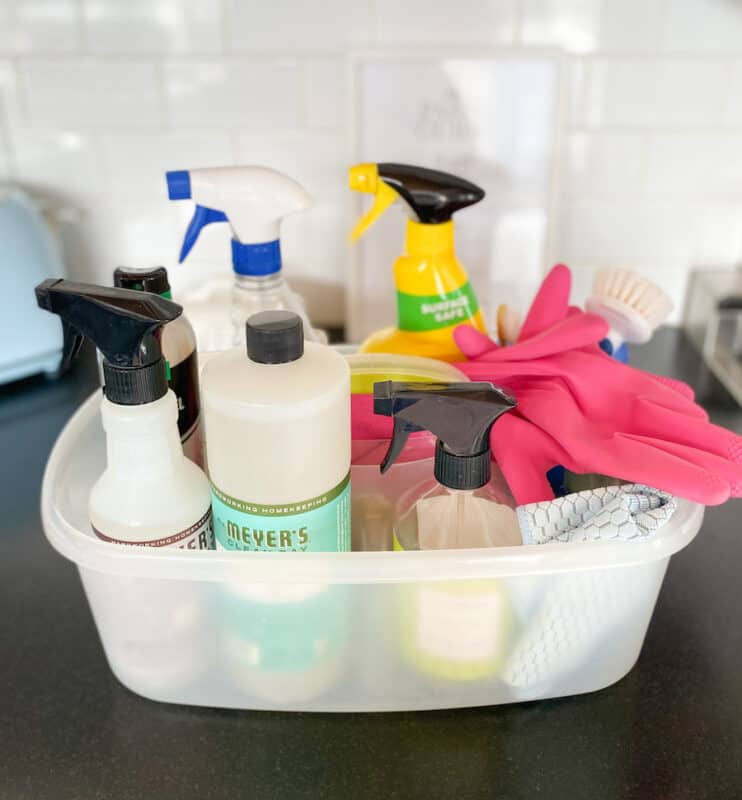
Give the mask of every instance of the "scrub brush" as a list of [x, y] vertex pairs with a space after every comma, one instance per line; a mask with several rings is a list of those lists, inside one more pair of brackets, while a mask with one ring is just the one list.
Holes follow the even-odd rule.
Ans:
[[654, 331], [669, 315], [673, 309], [672, 300], [657, 284], [628, 269], [616, 268], [607, 268], [598, 271], [594, 278], [592, 296], [587, 300], [586, 311], [603, 317], [611, 325], [608, 337], [615, 353], [623, 342], [640, 344], [649, 341]]

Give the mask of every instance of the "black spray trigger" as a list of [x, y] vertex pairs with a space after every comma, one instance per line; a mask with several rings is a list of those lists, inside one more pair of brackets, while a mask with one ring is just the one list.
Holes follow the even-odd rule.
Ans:
[[404, 448], [411, 433], [424, 429], [414, 424], [408, 422], [398, 417], [394, 417], [393, 435], [388, 449], [380, 466], [380, 470], [382, 474], [388, 470], [396, 460]]
[[437, 437], [433, 475], [444, 486], [455, 489], [475, 489], [489, 482], [491, 471], [490, 432], [497, 419], [517, 405], [515, 398], [490, 382], [446, 383], [432, 383], [384, 381], [374, 383], [374, 413], [394, 418], [392, 442], [381, 466], [383, 473], [399, 455], [410, 433], [414, 431], [427, 430]]
[[90, 339], [101, 352], [104, 378], [104, 395], [113, 403], [124, 405], [140, 405], [152, 402], [167, 394], [168, 389], [165, 362], [162, 356], [159, 333], [162, 326], [178, 318], [182, 312], [182, 308], [168, 299], [146, 292], [122, 288], [112, 288], [74, 282], [61, 279], [49, 279], [36, 286], [35, 293], [39, 307], [59, 316], [63, 323], [63, 362], [66, 367], [80, 349], [84, 337]]
[[62, 356], [61, 371], [64, 372], [68, 370], [71, 363], [78, 354], [83, 343], [84, 338], [75, 327], [65, 320], [62, 320], [63, 332], [63, 351]]

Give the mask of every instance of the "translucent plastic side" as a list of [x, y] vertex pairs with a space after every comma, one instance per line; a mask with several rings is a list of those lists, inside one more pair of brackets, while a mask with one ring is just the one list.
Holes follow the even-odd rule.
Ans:
[[[105, 447], [98, 411], [99, 393], [89, 399], [63, 430], [49, 459], [42, 489], [42, 518], [50, 544], [78, 566], [102, 642], [114, 674], [130, 689], [153, 700], [230, 708], [341, 711], [425, 709], [495, 704], [588, 692], [609, 685], [624, 675], [636, 661], [670, 556], [696, 536], [704, 508], [682, 500], [670, 524], [642, 543], [585, 543], [419, 552], [299, 553], [295, 554], [192, 552], [117, 547], [96, 540], [90, 533], [86, 507], [91, 487], [104, 466]], [[356, 489], [374, 493], [379, 485], [358, 480]]]
[[667, 559], [642, 566], [558, 575], [483, 581], [454, 581], [367, 585], [302, 584], [291, 586], [117, 578], [83, 569], [81, 575], [112, 671], [125, 686], [149, 699], [184, 704], [234, 708], [321, 711], [413, 710], [496, 704], [589, 692], [611, 684], [627, 673], [637, 659], [665, 571]]
[[[440, 551], [328, 553], [222, 553], [210, 551], [186, 552], [175, 549], [140, 549], [112, 547], [95, 539], [90, 532], [87, 507], [91, 487], [105, 466], [105, 443], [99, 415], [100, 392], [96, 392], [76, 413], [59, 436], [48, 461], [42, 487], [41, 511], [45, 534], [55, 550], [82, 567], [114, 576], [214, 582], [233, 581], [261, 581], [286, 584], [320, 581], [336, 584], [361, 584], [415, 582], [430, 580], [488, 579], [522, 575], [548, 575], [576, 570], [639, 565], [669, 557], [690, 542], [701, 526], [704, 507], [681, 500], [672, 521], [654, 536], [628, 546], [622, 542], [547, 545]], [[381, 488], [381, 483], [365, 480], [373, 475], [364, 466], [352, 488], [359, 498]], [[395, 492], [387, 486], [383, 493], [394, 500]], [[405, 472], [405, 483], [414, 476]], [[426, 466], [415, 464], [414, 471]]]

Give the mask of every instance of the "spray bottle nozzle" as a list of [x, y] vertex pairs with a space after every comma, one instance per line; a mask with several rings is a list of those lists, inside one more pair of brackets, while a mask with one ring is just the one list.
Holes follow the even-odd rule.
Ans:
[[197, 241], [202, 229], [209, 224], [227, 222], [232, 231], [232, 261], [235, 272], [246, 275], [263, 275], [275, 273], [281, 268], [280, 251], [278, 245], [280, 222], [288, 214], [309, 207], [310, 197], [296, 181], [273, 169], [258, 166], [220, 167], [171, 171], [166, 173], [168, 195], [171, 200], [193, 199], [196, 203], [194, 214], [188, 226], [179, 257], [180, 263], [186, 258]]
[[191, 199], [191, 185], [189, 172], [185, 170], [166, 171], [166, 178], [168, 190], [168, 196], [170, 200]]
[[376, 195], [373, 206], [359, 221], [349, 236], [354, 242], [399, 198], [403, 199], [408, 205], [418, 222], [425, 224], [437, 224], [448, 222], [456, 211], [480, 201], [485, 195], [484, 190], [460, 177], [447, 173], [418, 166], [389, 163], [367, 163], [351, 167], [349, 174], [349, 185], [352, 190]]
[[104, 391], [109, 400], [115, 403], [133, 405], [151, 402], [166, 394], [168, 388], [165, 364], [161, 351], [158, 333], [163, 325], [177, 318], [182, 312], [182, 308], [171, 301], [156, 295], [135, 290], [103, 287], [58, 279], [49, 279], [38, 285], [35, 290], [38, 306], [62, 318], [64, 335], [63, 364], [67, 366], [79, 351], [84, 338], [89, 338], [103, 354]]
[[415, 431], [428, 430], [437, 437], [435, 456], [435, 478], [444, 485], [456, 489], [474, 489], [486, 484], [490, 477], [490, 452], [489, 437], [492, 426], [501, 415], [515, 407], [518, 403], [512, 396], [488, 382], [454, 383], [413, 383], [387, 381], [374, 383], [374, 412], [394, 419], [393, 434], [388, 451], [381, 465], [382, 474], [392, 465], [401, 452], [410, 434]]

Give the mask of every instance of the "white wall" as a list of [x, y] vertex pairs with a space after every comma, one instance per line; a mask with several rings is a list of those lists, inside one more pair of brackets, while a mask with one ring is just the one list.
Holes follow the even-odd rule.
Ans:
[[[287, 170], [305, 183], [319, 201], [313, 211], [289, 224], [285, 243], [296, 276], [342, 284], [347, 266], [345, 240], [351, 203], [344, 176], [350, 157], [346, 54], [354, 50], [477, 46], [559, 47], [566, 50], [570, 98], [560, 162], [554, 257], [574, 267], [578, 295], [585, 294], [593, 267], [608, 264], [632, 265], [666, 284], [679, 303], [691, 264], [732, 262], [742, 254], [742, 0], [423, 0], [262, 0], [0, 0], [0, 178], [9, 178], [84, 212], [79, 224], [66, 226], [64, 236], [69, 269], [74, 277], [107, 281], [114, 265], [165, 263], [178, 283], [198, 276], [197, 263], [175, 269], [174, 262], [186, 211], [167, 202], [162, 174], [165, 169], [243, 161], [267, 163]], [[201, 266], [220, 255], [227, 233], [211, 231], [200, 253]]]

